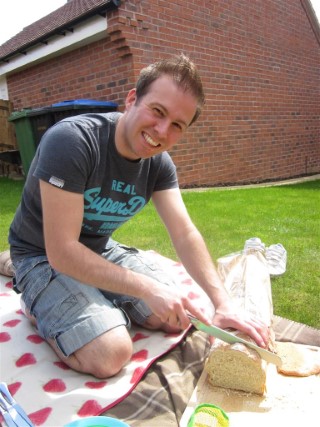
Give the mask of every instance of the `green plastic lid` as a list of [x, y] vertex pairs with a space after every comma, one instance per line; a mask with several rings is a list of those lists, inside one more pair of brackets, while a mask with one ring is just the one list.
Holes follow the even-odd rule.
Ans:
[[188, 427], [229, 427], [229, 419], [226, 413], [219, 407], [212, 404], [205, 403], [197, 406], [194, 411], [188, 423]]

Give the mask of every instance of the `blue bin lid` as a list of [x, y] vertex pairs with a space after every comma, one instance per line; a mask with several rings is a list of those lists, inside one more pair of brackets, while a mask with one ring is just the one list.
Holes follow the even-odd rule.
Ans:
[[68, 100], [53, 104], [52, 103], [52, 107], [59, 107], [78, 106], [82, 106], [101, 107], [117, 107], [118, 105], [117, 103], [110, 101], [102, 101], [86, 99], [77, 99], [75, 100]]

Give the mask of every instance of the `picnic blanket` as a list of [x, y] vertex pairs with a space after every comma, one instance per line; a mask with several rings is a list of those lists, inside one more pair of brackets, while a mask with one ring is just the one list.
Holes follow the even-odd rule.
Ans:
[[[206, 358], [210, 349], [207, 337], [204, 333], [191, 329], [182, 342], [166, 355], [158, 359], [150, 368], [143, 379], [126, 399], [101, 415], [109, 416], [120, 419], [133, 427], [179, 427], [181, 418], [203, 371]], [[272, 326], [275, 332], [276, 341], [292, 342], [320, 347], [320, 330], [274, 315]]]
[[[0, 275], [0, 301], [1, 319], [0, 342], [0, 380], [7, 383], [11, 392], [27, 413], [35, 426], [60, 427], [73, 420], [93, 415], [104, 415], [122, 420], [132, 427], [178, 427], [180, 419], [202, 372], [210, 347], [207, 335], [192, 328], [179, 335], [169, 335], [159, 332], [150, 332], [144, 329], [135, 328], [131, 332], [134, 343], [134, 354], [130, 363], [119, 375], [111, 379], [99, 380], [91, 376], [77, 373], [73, 371], [57, 358], [53, 351], [37, 334], [23, 314], [20, 308], [19, 296], [14, 293], [10, 278]], [[277, 341], [287, 341], [320, 346], [320, 331], [315, 329], [274, 315], [273, 324]], [[200, 302], [206, 297], [188, 275], [180, 264], [154, 254], [160, 262], [164, 264], [187, 291], [189, 297]]]
[[[72, 370], [58, 358], [51, 348], [37, 333], [23, 313], [20, 307], [20, 296], [13, 291], [11, 279], [0, 275], [0, 297], [1, 325], [0, 338], [1, 368], [0, 381], [6, 382], [12, 395], [25, 410], [33, 423], [37, 426], [62, 426], [73, 420], [88, 416], [96, 415], [108, 410], [129, 395], [155, 360], [173, 349], [186, 335], [188, 331], [178, 334], [169, 334], [162, 332], [149, 331], [145, 329], [134, 327], [130, 330], [134, 348], [132, 359], [117, 376], [104, 380], [99, 380], [89, 375], [81, 374]], [[207, 297], [203, 292], [191, 279], [180, 264], [162, 257], [156, 253], [151, 252], [153, 256], [170, 269], [177, 282], [186, 289], [189, 298], [200, 301]]]

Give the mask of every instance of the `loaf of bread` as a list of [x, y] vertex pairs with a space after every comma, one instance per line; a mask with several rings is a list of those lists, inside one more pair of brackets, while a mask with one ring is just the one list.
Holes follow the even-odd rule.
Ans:
[[[266, 372], [267, 364], [256, 351], [241, 343], [228, 344], [218, 339], [216, 339], [211, 349], [210, 354], [207, 360], [205, 368], [208, 374], [208, 380], [214, 386], [254, 393], [261, 395], [265, 392], [266, 382]], [[242, 334], [242, 338], [248, 339], [250, 338]]]
[[[252, 250], [218, 260], [218, 270], [228, 292], [237, 310], [258, 318], [270, 327], [270, 337], [274, 336], [271, 325], [273, 310], [270, 277], [265, 259], [261, 251]], [[266, 387], [266, 380], [267, 364], [256, 351], [241, 343], [229, 344], [216, 339], [211, 348], [205, 368], [208, 374], [208, 380], [214, 386], [254, 393], [262, 395]], [[240, 337], [248, 341], [253, 341], [250, 337], [235, 331]], [[269, 350], [275, 345], [272, 337], [270, 343]]]

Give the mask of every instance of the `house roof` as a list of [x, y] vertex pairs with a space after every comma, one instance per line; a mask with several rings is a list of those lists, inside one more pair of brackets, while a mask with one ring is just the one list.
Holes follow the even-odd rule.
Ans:
[[[10, 58], [18, 54], [23, 54], [32, 47], [38, 44], [45, 44], [53, 35], [64, 35], [68, 30], [72, 32], [75, 25], [97, 14], [104, 15], [106, 11], [119, 6], [122, 0], [67, 0], [66, 4], [41, 19], [26, 27], [20, 32], [0, 46], [0, 62], [8, 62]], [[308, 18], [318, 43], [320, 44], [320, 26], [312, 6], [310, 0], [300, 0]]]
[[98, 14], [103, 15], [106, 11], [119, 6], [121, 0], [69, 0], [66, 4], [46, 16], [26, 27], [20, 32], [0, 46], [0, 61], [7, 62], [9, 58], [19, 53], [23, 53], [35, 45], [41, 43], [46, 43], [49, 38], [58, 34], [62, 35], [69, 31], [73, 32], [73, 27], [78, 23]]
[[311, 2], [310, 0], [300, 0], [303, 7], [305, 11], [315, 36], [320, 46], [320, 23], [315, 12]]

